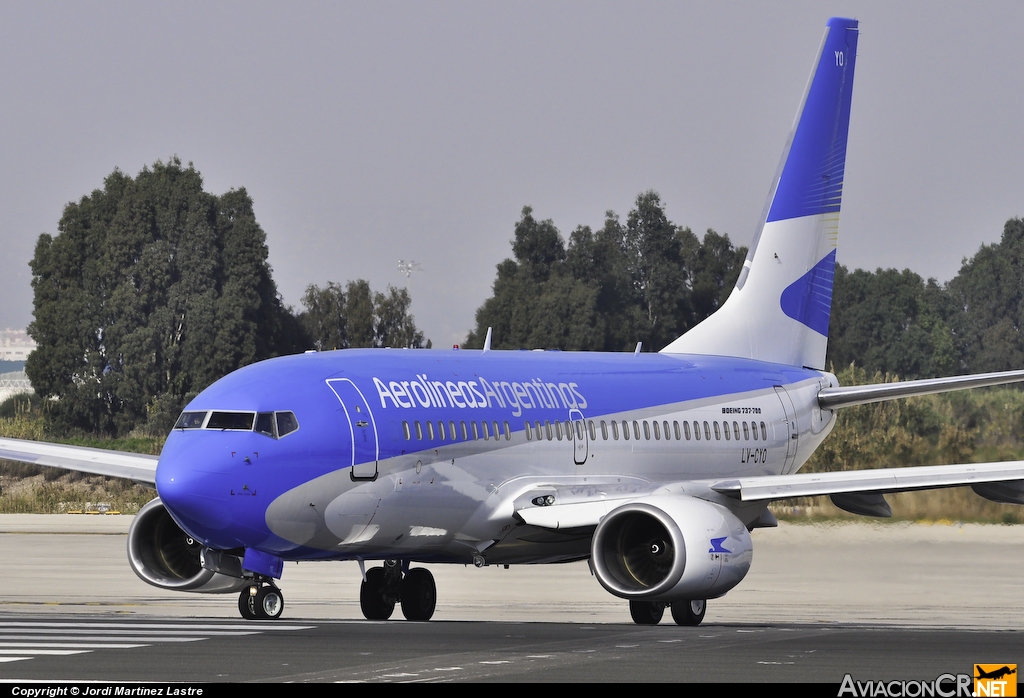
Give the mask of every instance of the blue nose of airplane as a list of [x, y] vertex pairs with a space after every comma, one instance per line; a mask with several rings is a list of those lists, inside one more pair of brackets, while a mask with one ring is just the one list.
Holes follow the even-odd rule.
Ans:
[[211, 451], [200, 434], [174, 433], [169, 436], [158, 463], [155, 479], [158, 495], [174, 519], [191, 535], [209, 545], [216, 545], [232, 522], [228, 503], [229, 485], [225, 482], [226, 474], [217, 457], [217, 449]]

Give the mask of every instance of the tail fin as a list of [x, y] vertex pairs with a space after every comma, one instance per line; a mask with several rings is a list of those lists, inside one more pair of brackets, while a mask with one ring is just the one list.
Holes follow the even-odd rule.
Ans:
[[824, 368], [831, 303], [840, 210], [859, 22], [849, 19], [829, 19], [820, 51], [765, 208], [765, 214], [732, 294], [718, 311], [664, 348], [663, 353], [697, 353], [741, 357], [820, 369]]

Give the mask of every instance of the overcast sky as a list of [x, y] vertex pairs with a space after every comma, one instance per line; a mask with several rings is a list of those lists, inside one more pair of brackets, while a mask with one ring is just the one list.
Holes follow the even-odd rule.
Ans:
[[[861, 21], [838, 259], [851, 268], [897, 267], [947, 282], [982, 243], [998, 242], [1004, 221], [1024, 214], [1024, 55], [1021, 50], [1024, 3], [858, 2], [348, 2], [57, 3], [0, 1], [0, 327], [24, 327], [32, 318], [29, 262], [39, 233], [55, 233], [64, 206], [97, 188], [115, 167], [134, 176], [145, 165], [176, 155], [197, 167], [211, 193], [246, 187], [267, 237], [275, 279], [286, 303], [297, 307], [305, 286], [366, 277], [375, 289], [407, 284], [418, 324], [439, 348], [463, 340], [491, 286], [524, 204], [555, 223], [566, 237], [580, 223], [599, 227], [608, 208], [626, 216], [638, 192], [658, 190], [672, 220], [699, 233], [711, 227], [742, 245], [750, 242], [829, 15], [852, 16]], [[398, 271], [398, 259], [415, 260], [423, 267], [408, 279]]]

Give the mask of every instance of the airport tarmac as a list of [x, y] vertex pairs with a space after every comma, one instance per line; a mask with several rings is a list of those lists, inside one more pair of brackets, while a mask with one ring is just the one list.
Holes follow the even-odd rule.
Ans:
[[[1019, 580], [1024, 578], [1024, 526], [883, 523], [793, 524], [783, 522], [778, 528], [753, 531], [754, 557], [750, 573], [736, 589], [709, 604], [705, 623], [748, 623], [871, 624], [1013, 631], [1024, 626], [1024, 606], [1020, 600]], [[5, 563], [0, 613], [112, 613], [135, 616], [237, 618], [236, 596], [171, 593], [140, 582], [128, 566], [125, 549], [130, 516], [38, 515], [0, 515], [0, 554]], [[583, 562], [563, 565], [488, 567], [430, 565], [439, 590], [435, 620], [467, 620], [614, 623], [630, 623], [627, 604], [604, 591]], [[280, 584], [285, 597], [284, 619], [362, 619], [358, 602], [360, 575], [355, 562], [287, 563]]]
[[932, 680], [942, 674], [972, 672], [973, 663], [1024, 661], [1023, 611], [1016, 588], [1024, 574], [1024, 526], [887, 524], [783, 525], [754, 532], [755, 556], [749, 576], [726, 597], [711, 602], [704, 624], [696, 629], [676, 627], [668, 618], [657, 627], [633, 625], [625, 602], [606, 594], [584, 564], [496, 567], [431, 566], [438, 585], [438, 608], [431, 623], [404, 622], [398, 609], [389, 623], [363, 621], [358, 605], [359, 573], [355, 562], [288, 564], [281, 583], [287, 605], [281, 621], [248, 623], [237, 618], [236, 596], [171, 593], [145, 585], [130, 571], [125, 553], [130, 516], [0, 516], [0, 548], [5, 572], [0, 601], [0, 682], [53, 681], [309, 682], [556, 681], [619, 682], [674, 681], [733, 682], [823, 682], [837, 686], [849, 672], [859, 680]]

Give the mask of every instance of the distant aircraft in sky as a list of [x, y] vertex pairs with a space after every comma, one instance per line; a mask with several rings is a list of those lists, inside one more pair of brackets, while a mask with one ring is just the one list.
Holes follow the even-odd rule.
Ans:
[[158, 496], [137, 514], [129, 534], [129, 564], [144, 581], [167, 590], [237, 594], [245, 618], [277, 618], [285, 605], [278, 583], [286, 560], [358, 560], [363, 574], [359, 603], [367, 619], [387, 619], [398, 603], [409, 620], [429, 620], [437, 592], [431, 572], [416, 563], [533, 564], [589, 559], [593, 573], [608, 592], [627, 600], [636, 623], [658, 623], [667, 607], [677, 624], [699, 625], [709, 600], [725, 594], [745, 577], [752, 561], [751, 529], [778, 525], [767, 504], [782, 498], [828, 495], [843, 509], [866, 515], [889, 515], [885, 493], [966, 485], [993, 501], [1024, 503], [1024, 461], [801, 474], [797, 472], [834, 427], [837, 409], [857, 404], [1024, 380], [1024, 371], [843, 388], [824, 368], [858, 32], [856, 20], [830, 19], [759, 230], [732, 294], [717, 312], [656, 354], [499, 351], [467, 351], [345, 350], [289, 356], [249, 365], [215, 382], [185, 407], [158, 460], [146, 456], [1, 439], [0, 457], [117, 476], [155, 485]]

